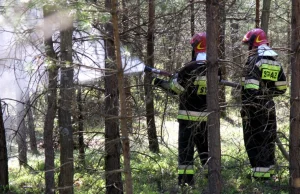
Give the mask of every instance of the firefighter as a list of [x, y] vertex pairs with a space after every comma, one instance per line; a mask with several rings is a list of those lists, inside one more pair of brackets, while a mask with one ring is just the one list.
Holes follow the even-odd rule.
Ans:
[[242, 88], [241, 92], [242, 98], [242, 106], [241, 113], [243, 128], [244, 142], [246, 150], [251, 166], [251, 176], [256, 179], [271, 179], [274, 174], [275, 156], [275, 151], [276, 129], [277, 131], [275, 104], [274, 105], [273, 97], [284, 94], [287, 88], [286, 78], [281, 65], [276, 59], [278, 54], [272, 49], [270, 48], [265, 32], [258, 27], [247, 32], [243, 38], [242, 42], [248, 46], [249, 54], [247, 61], [244, 68], [244, 74], [242, 78]]
[[196, 33], [192, 38], [190, 42], [193, 48], [192, 53], [192, 62], [182, 68], [169, 82], [155, 77], [152, 81], [153, 85], [158, 86], [175, 94], [179, 95], [179, 109], [177, 118], [179, 123], [178, 146], [178, 185], [188, 185], [193, 186], [194, 184], [194, 147], [196, 146], [203, 167], [206, 165], [208, 158], [208, 139], [206, 124], [208, 113], [207, 114], [206, 92], [207, 88], [206, 81], [206, 68], [205, 64], [206, 56], [206, 35], [205, 31], [200, 33]]

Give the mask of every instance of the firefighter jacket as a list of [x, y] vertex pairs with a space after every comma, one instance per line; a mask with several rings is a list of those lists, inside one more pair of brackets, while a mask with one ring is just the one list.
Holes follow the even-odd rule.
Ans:
[[286, 91], [287, 87], [286, 78], [282, 67], [280, 63], [276, 61], [273, 57], [269, 56], [261, 56], [255, 55], [249, 57], [244, 69], [244, 75], [242, 79], [242, 99], [244, 103], [248, 101], [251, 102], [257, 99], [265, 99], [267, 100], [282, 94]]
[[[177, 119], [183, 120], [196, 121], [207, 121], [207, 115], [208, 117], [207, 108], [207, 99], [206, 101], [207, 85], [206, 70], [207, 68], [205, 63], [206, 53], [199, 53], [197, 58], [194, 58], [192, 62], [195, 61], [194, 63], [190, 63], [177, 72], [171, 79], [170, 81], [166, 81], [158, 78], [152, 79], [152, 85], [158, 86], [168, 92], [174, 95], [179, 95], [179, 109]], [[221, 73], [219, 69], [219, 82], [221, 78]]]
[[195, 63], [190, 65], [186, 66], [178, 72], [178, 76], [171, 81], [171, 89], [179, 95], [179, 110], [177, 118], [182, 120], [201, 121], [207, 121], [207, 115], [206, 108], [207, 110], [206, 95], [207, 90], [206, 69], [206, 65], [203, 63]]

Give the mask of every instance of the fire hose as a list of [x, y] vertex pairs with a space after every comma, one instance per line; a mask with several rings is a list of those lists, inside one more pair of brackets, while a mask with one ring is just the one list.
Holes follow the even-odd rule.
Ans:
[[172, 74], [166, 71], [162, 70], [161, 70], [147, 66], [145, 66], [144, 71], [145, 72], [151, 72], [156, 74], [165, 76], [170, 77], [172, 76]]
[[[152, 73], [164, 76], [171, 77], [173, 76], [173, 74], [168, 72], [164, 70], [160, 70], [152, 67], [146, 66], [145, 65], [144, 72], [152, 72]], [[240, 88], [241, 86], [241, 84], [233, 82], [232, 82], [225, 80], [220, 80], [220, 85], [229, 86], [235, 88]]]

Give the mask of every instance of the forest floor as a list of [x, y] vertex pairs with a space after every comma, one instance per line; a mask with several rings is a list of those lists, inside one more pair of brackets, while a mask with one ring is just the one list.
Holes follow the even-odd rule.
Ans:
[[[201, 165], [197, 153], [195, 156], [195, 188], [187, 191], [173, 192], [177, 187], [177, 170], [178, 122], [174, 119], [167, 119], [163, 122], [159, 119], [162, 117], [157, 117], [157, 134], [164, 138], [159, 138], [160, 150], [159, 154], [149, 152], [147, 134], [146, 128], [143, 121], [138, 126], [138, 131], [131, 136], [131, 159], [132, 173], [134, 188], [134, 193], [141, 194], [207, 194], [208, 179], [205, 176], [204, 169]], [[288, 193], [288, 163], [283, 157], [280, 151], [276, 148], [277, 172], [277, 177], [270, 181], [257, 181], [249, 178], [250, 166], [244, 145], [241, 121], [238, 109], [236, 109], [220, 121], [221, 147], [221, 170], [223, 193], [226, 194], [283, 194]], [[86, 139], [89, 143], [89, 147], [86, 148], [85, 166], [83, 167], [78, 159], [78, 151], [74, 150], [75, 167], [74, 182], [74, 190], [76, 194], [90, 194], [105, 193], [104, 148], [104, 138], [101, 132], [100, 135], [87, 136]], [[43, 151], [42, 149], [39, 156], [28, 155], [29, 163], [29, 168], [20, 168], [18, 164], [18, 160], [16, 156], [16, 147], [11, 143], [8, 149], [10, 152], [9, 167], [11, 188], [17, 193], [24, 193], [25, 190], [31, 193], [42, 193], [44, 186], [44, 160]], [[287, 113], [279, 110], [278, 119], [279, 130], [285, 130]], [[57, 150], [56, 157], [56, 166], [59, 167], [59, 150]], [[59, 175], [58, 167], [55, 176]], [[75, 186], [79, 182], [79, 186]]]

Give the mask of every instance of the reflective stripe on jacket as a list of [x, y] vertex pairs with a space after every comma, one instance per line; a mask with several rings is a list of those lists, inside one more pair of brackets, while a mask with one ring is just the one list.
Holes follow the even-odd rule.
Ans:
[[285, 91], [287, 88], [287, 82], [285, 81], [276, 81], [275, 84], [277, 90], [281, 90]]
[[196, 121], [207, 121], [208, 113], [209, 112], [199, 112], [193, 111], [179, 110], [178, 113], [177, 119], [185, 120]]
[[244, 84], [244, 88], [247, 89], [253, 89], [258, 90], [259, 88], [259, 81], [255, 79], [246, 79]]
[[255, 99], [252, 97], [259, 96], [266, 96], [273, 97], [285, 93], [287, 87], [286, 78], [281, 64], [272, 57], [262, 56], [252, 55], [254, 56], [249, 57], [244, 70], [244, 76], [245, 78], [244, 87], [242, 87], [242, 99], [245, 100], [248, 98], [251, 99]]
[[170, 89], [176, 93], [177, 94], [182, 94], [184, 92], [184, 88], [178, 83], [177, 78], [173, 79], [170, 83]]

